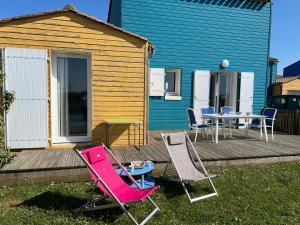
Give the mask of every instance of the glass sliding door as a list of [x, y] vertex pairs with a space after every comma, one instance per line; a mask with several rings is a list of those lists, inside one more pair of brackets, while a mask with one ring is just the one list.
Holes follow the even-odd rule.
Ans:
[[216, 108], [216, 112], [220, 112], [220, 108], [224, 106], [231, 106], [235, 108], [236, 110], [237, 89], [237, 75], [236, 73], [230, 74], [223, 74], [219, 73], [221, 74], [214, 74], [211, 76], [210, 99], [210, 105]]
[[54, 142], [84, 142], [89, 141], [90, 134], [89, 125], [89, 59], [90, 58], [76, 55], [64, 55], [58, 54], [53, 61], [54, 65], [53, 66], [54, 77], [52, 85], [53, 85], [53, 91], [52, 95], [54, 100], [52, 105], [53, 109], [53, 138]]

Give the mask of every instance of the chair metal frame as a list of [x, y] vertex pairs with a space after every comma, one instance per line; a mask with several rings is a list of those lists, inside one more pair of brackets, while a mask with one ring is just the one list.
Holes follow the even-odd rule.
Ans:
[[[116, 202], [110, 204], [98, 206], [95, 204], [109, 196], [103, 195], [102, 195], [94, 200], [88, 202], [82, 206], [74, 210], [75, 211], [92, 211], [101, 209], [105, 209], [119, 206], [128, 216], [136, 225], [143, 225], [147, 223], [160, 209], [151, 198], [150, 196], [147, 196], [147, 199], [154, 205], [155, 209], [144, 218], [142, 222], [139, 223], [134, 217], [125, 207], [131, 204], [139, 201], [132, 202], [128, 203], [123, 203], [119, 201], [119, 200], [106, 184], [92, 167], [89, 163], [82, 155], [81, 151], [77, 149], [73, 149], [81, 159], [82, 159], [86, 166], [93, 174], [97, 179], [95, 183], [96, 188], [98, 182], [102, 185], [111, 196], [113, 201], [115, 201]], [[124, 172], [131, 181], [135, 184], [138, 189], [142, 189], [132, 176], [131, 176], [120, 162], [106, 146], [102, 143], [102, 145], [108, 154], [117, 164]]]
[[[215, 128], [215, 124], [213, 120], [209, 119], [203, 119], [205, 125], [206, 124], [210, 126]], [[199, 110], [201, 110], [201, 114], [205, 114], [207, 113], [203, 113], [203, 110], [207, 109], [211, 109], [213, 112], [213, 114], [217, 114], [215, 107], [209, 106], [208, 107], [204, 107]], [[222, 123], [217, 124], [220, 126], [218, 127], [222, 127], [222, 133], [225, 139], [226, 137], [224, 130], [225, 126], [225, 125], [226, 124]]]
[[[231, 138], [234, 134], [235, 129], [238, 127], [243, 127], [246, 125], [244, 124], [240, 124], [238, 120], [238, 123], [236, 123], [237, 121], [237, 119], [230, 119], [226, 121], [226, 120], [223, 121], [225, 126], [227, 121], [228, 123], [228, 124], [230, 131], [230, 136]], [[230, 109], [232, 110], [232, 114], [235, 114], [236, 112], [234, 107], [232, 106], [224, 106], [220, 108], [220, 112], [226, 114], [226, 112], [224, 112], [224, 108]], [[232, 129], [233, 127], [233, 131], [232, 133]], [[230, 112], [229, 114], [231, 114]]]
[[[208, 174], [201, 160], [192, 143], [186, 131], [184, 129], [183, 135], [184, 133], [185, 137], [192, 147], [193, 152], [195, 155], [206, 177], [206, 178], [203, 179], [208, 179], [214, 191], [215, 192], [213, 192], [209, 194], [194, 198], [192, 198], [186, 187], [185, 182], [182, 178], [179, 170], [178, 170], [176, 165], [171, 156], [169, 161], [168, 161], [163, 174], [164, 175], [166, 174], [167, 170], [169, 164], [172, 163], [178, 175], [180, 183], [181, 183], [184, 190], [191, 204], [201, 200], [211, 197], [216, 196], [218, 196], [218, 193], [211, 179], [211, 177], [214, 177]], [[160, 133], [168, 152], [170, 156], [170, 150], [167, 143], [166, 136], [168, 135], [177, 134], [181, 134], [179, 133], [170, 133], [168, 134]], [[194, 163], [196, 163], [192, 157]], [[187, 148], [189, 147], [187, 146], [186, 146]], [[199, 173], [201, 173], [200, 170]]]
[[[271, 128], [271, 132], [272, 140], [274, 140], [274, 124], [276, 119], [277, 111], [279, 111], [275, 108], [264, 108], [264, 111], [263, 109], [262, 115], [264, 115], [264, 113], [266, 110], [270, 110], [270, 109], [275, 111], [273, 117], [274, 118], [267, 118], [263, 119], [266, 121], [269, 120], [271, 121], [271, 125], [267, 125], [267, 122], [265, 126], [267, 127], [265, 128]], [[261, 125], [253, 125], [252, 123], [251, 127], [254, 127], [261, 128], [259, 127], [263, 125], [259, 124]]]
[[[191, 130], [195, 130], [196, 132], [195, 136], [194, 143], [196, 143], [198, 135], [198, 131], [201, 130], [202, 130], [202, 135], [204, 138], [204, 135], [203, 130], [206, 134], [208, 139], [208, 131], [210, 127], [211, 132], [212, 140], [214, 143], [213, 127], [207, 124], [198, 124], [195, 116], [194, 109], [190, 108], [189, 108], [187, 109], [186, 110], [188, 118], [189, 126], [189, 127]], [[196, 121], [196, 125], [195, 123], [194, 125], [190, 119], [189, 113], [188, 112], [190, 109], [193, 113]], [[199, 127], [199, 126], [203, 126], [204, 127]]]

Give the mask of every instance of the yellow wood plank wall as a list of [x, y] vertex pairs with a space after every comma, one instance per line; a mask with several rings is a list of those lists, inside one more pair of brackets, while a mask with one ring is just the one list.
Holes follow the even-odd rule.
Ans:
[[[51, 15], [45, 15], [32, 18], [21, 19], [0, 24], [0, 47], [40, 48], [48, 50], [49, 60], [49, 85], [51, 80], [51, 55], [54, 51], [83, 53], [91, 55], [92, 81], [92, 132], [94, 144], [103, 142], [105, 143], [106, 132], [104, 120], [108, 118], [132, 118], [142, 121], [144, 125], [141, 128], [141, 137], [142, 143], [145, 143], [146, 126], [147, 95], [146, 97], [147, 52], [148, 44], [146, 41], [78, 15], [71, 12], [62, 12]], [[119, 145], [124, 144], [133, 143], [137, 138], [137, 130], [130, 126], [130, 138], [128, 135], [128, 126], [116, 126], [112, 129], [110, 139], [112, 144]], [[49, 136], [51, 139], [51, 94], [49, 86]]]
[[271, 93], [275, 96], [276, 95], [282, 95], [282, 84], [274, 84], [272, 88], [273, 93]]
[[287, 95], [289, 90], [292, 91], [300, 91], [300, 80], [299, 78], [294, 80], [293, 80], [284, 84], [282, 84], [282, 95]]

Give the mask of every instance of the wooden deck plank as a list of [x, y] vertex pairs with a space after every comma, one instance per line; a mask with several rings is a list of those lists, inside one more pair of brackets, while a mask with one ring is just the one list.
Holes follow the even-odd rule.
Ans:
[[68, 154], [68, 156], [65, 162], [65, 167], [72, 168], [74, 164], [73, 165], [74, 161], [73, 162], [75, 152], [73, 151], [69, 151]]
[[[259, 131], [250, 130], [248, 138], [244, 138], [244, 130], [236, 130], [234, 138], [228, 138], [224, 139], [222, 135], [220, 135], [219, 143], [215, 144], [209, 139], [204, 138], [200, 135], [198, 140], [194, 145], [202, 160], [209, 162], [224, 162], [227, 160], [241, 160], [267, 158], [272, 158], [273, 160], [276, 158], [294, 156], [300, 156], [300, 136], [281, 134], [279, 133], [275, 134], [275, 140], [270, 140], [268, 143], [263, 140], [259, 140]], [[77, 157], [75, 152], [70, 149], [65, 149], [60, 151], [46, 150], [25, 150], [19, 153], [12, 162], [0, 169], [1, 174], [7, 171], [39, 170], [48, 169], [76, 168], [85, 166], [78, 156]], [[133, 146], [115, 146], [111, 149], [113, 153], [124, 165], [136, 160], [151, 160], [158, 163], [165, 163], [170, 159], [166, 148], [161, 138], [159, 130], [155, 132], [151, 132], [150, 138], [150, 142], [139, 150]], [[192, 141], [194, 134], [190, 134]], [[169, 133], [168, 131], [164, 131], [164, 133]], [[169, 131], [173, 133], [175, 131]]]
[[40, 155], [38, 151], [34, 152], [32, 152], [31, 155], [32, 156], [25, 161], [25, 162], [20, 165], [18, 169], [23, 170], [31, 169], [35, 166], [37, 161], [38, 161]]
[[17, 169], [25, 162], [33, 156], [31, 156], [32, 152], [30, 151], [23, 151], [20, 153], [15, 157], [14, 158], [11, 162], [1, 169], [6, 170], [8, 170], [13, 169], [11, 170]]
[[32, 164], [28, 166], [28, 169], [32, 169], [39, 168], [39, 164], [44, 158], [47, 153], [47, 151], [36, 151], [38, 152], [34, 152], [34, 154], [37, 154], [37, 158], [34, 160]]
[[59, 160], [58, 161], [56, 165], [56, 168], [63, 168], [68, 157], [68, 151], [70, 151], [72, 150], [64, 149], [60, 151], [64, 152], [63, 153]]
[[47, 166], [47, 168], [56, 168], [56, 164], [57, 165], [59, 161], [62, 156], [62, 154], [65, 152], [61, 151], [53, 151], [52, 159]]

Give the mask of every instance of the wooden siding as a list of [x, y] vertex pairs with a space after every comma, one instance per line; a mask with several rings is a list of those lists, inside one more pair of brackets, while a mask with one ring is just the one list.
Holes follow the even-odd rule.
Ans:
[[287, 95], [288, 93], [288, 91], [300, 91], [300, 79], [297, 79], [290, 81], [286, 83], [282, 84], [282, 95]]
[[276, 119], [274, 127], [276, 131], [284, 132], [290, 134], [300, 135], [300, 110], [296, 109], [293, 110], [289, 109], [279, 109], [276, 116]]
[[282, 85], [280, 84], [274, 84], [272, 87], [272, 94], [273, 96], [277, 95], [281, 95], [282, 93]]
[[[51, 84], [51, 53], [56, 51], [70, 53], [82, 53], [91, 55], [92, 77], [92, 129], [93, 143], [106, 142], [105, 118], [133, 118], [141, 121], [146, 125], [146, 89], [147, 53], [148, 45], [146, 41], [102, 24], [72, 12], [59, 12], [59, 13], [15, 20], [0, 24], [0, 47], [11, 47], [48, 49], [48, 57], [49, 85]], [[115, 126], [112, 131], [112, 136], [110, 139], [114, 145], [127, 144], [137, 138], [137, 133], [128, 137], [128, 127], [124, 126]], [[51, 140], [51, 88], [49, 87], [49, 137]], [[146, 130], [146, 126], [142, 126], [141, 133], [141, 139], [144, 144]], [[134, 132], [134, 128], [130, 127], [132, 135]]]
[[192, 106], [192, 86], [194, 70], [220, 70], [219, 66], [222, 59], [228, 59], [230, 63], [229, 70], [241, 72], [255, 72], [254, 105], [254, 112], [258, 114], [265, 104], [268, 67], [270, 15], [271, 4], [254, 1], [235, 0], [215, 1], [166, 0], [162, 1], [148, 0], [112, 0], [109, 22], [110, 21], [123, 28], [148, 38], [155, 47], [156, 51], [151, 59], [150, 66], [156, 68], [182, 68], [182, 74], [181, 93], [182, 101], [169, 101], [161, 97], [150, 97], [150, 108], [150, 129], [181, 129], [186, 128], [188, 123], [185, 109]]

